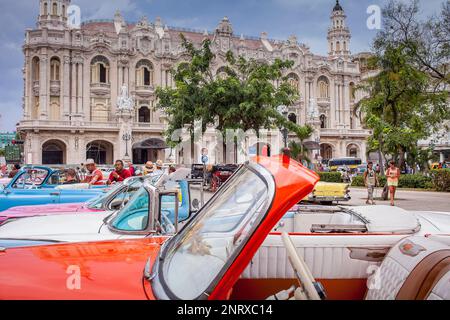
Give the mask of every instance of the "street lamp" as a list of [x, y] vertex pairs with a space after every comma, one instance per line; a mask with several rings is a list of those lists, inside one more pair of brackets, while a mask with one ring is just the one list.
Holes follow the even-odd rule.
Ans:
[[123, 141], [127, 142], [126, 143], [126, 152], [125, 157], [127, 158], [129, 157], [128, 150], [128, 141], [130, 141], [132, 139], [131, 134], [127, 133], [125, 133], [122, 137]]
[[[289, 130], [286, 128], [281, 126], [280, 131], [282, 133], [284, 144], [284, 148], [287, 148], [288, 146], [288, 141], [287, 143]], [[278, 107], [277, 110], [285, 119], [288, 119], [288, 109], [286, 106], [282, 105]]]

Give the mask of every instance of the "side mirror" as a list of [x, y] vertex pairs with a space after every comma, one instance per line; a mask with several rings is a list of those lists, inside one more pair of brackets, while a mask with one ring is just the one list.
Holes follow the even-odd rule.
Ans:
[[192, 202], [192, 205], [193, 209], [198, 210], [200, 209], [200, 203], [198, 199], [194, 199]]

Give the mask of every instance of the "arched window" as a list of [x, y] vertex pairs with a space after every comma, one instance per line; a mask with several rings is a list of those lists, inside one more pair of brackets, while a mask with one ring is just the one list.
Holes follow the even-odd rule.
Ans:
[[331, 53], [334, 49], [334, 46], [332, 41], [331, 44]]
[[299, 77], [294, 73], [292, 73], [288, 75], [288, 82], [294, 89], [298, 91], [299, 89]]
[[332, 157], [333, 159], [333, 149], [331, 145], [327, 144], [321, 144], [320, 147], [320, 154], [323, 160], [330, 160]]
[[44, 4], [44, 15], [48, 15], [48, 5], [46, 1]]
[[86, 145], [86, 159], [94, 159], [95, 163], [103, 165], [108, 164], [112, 164], [113, 162], [114, 147], [111, 143], [106, 141], [99, 140], [97, 141], [93, 141]]
[[297, 117], [294, 113], [290, 113], [292, 114], [289, 114], [288, 119], [290, 121], [296, 124], [297, 124]]
[[318, 80], [318, 84], [319, 98], [325, 98], [323, 99], [329, 98], [329, 83], [328, 79], [324, 76], [320, 76]]
[[136, 80], [137, 86], [151, 86], [153, 85], [153, 81], [154, 75], [153, 66], [151, 62], [147, 60], [141, 60], [137, 63], [136, 68]]
[[144, 106], [140, 108], [139, 109], [138, 113], [139, 119], [137, 120], [141, 123], [150, 123], [150, 110], [148, 107]]
[[42, 164], [49, 165], [60, 165], [65, 164], [66, 152], [66, 144], [59, 140], [50, 140], [42, 145]]
[[52, 15], [57, 15], [58, 13], [58, 6], [56, 2], [54, 2], [52, 6]]
[[97, 56], [92, 60], [91, 65], [91, 83], [101, 83], [108, 84], [109, 82], [109, 63], [108, 59], [103, 56]]
[[359, 148], [358, 146], [354, 144], [349, 144], [347, 148], [347, 156], [350, 157], [358, 157], [359, 155]]
[[336, 43], [336, 50], [337, 52], [341, 51], [340, 43], [338, 40]]
[[40, 79], [40, 60], [38, 57], [34, 57], [32, 61], [32, 77], [33, 81], [39, 81]]
[[217, 77], [221, 79], [226, 79], [226, 78], [228, 75], [225, 69], [225, 67], [221, 67], [217, 70], [216, 75]]
[[66, 16], [66, 8], [64, 4], [62, 7], [62, 14], [65, 18]]
[[51, 81], [59, 81], [60, 79], [60, 60], [57, 58], [52, 58], [50, 63], [51, 67]]
[[327, 128], [327, 118], [325, 114], [321, 114], [323, 115], [320, 115], [320, 120], [322, 130], [323, 129]]

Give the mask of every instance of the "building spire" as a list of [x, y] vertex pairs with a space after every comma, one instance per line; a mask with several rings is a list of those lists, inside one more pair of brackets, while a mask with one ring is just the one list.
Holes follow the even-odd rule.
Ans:
[[339, 0], [336, 0], [336, 3], [333, 9], [333, 13], [335, 11], [344, 11], [342, 7], [339, 2]]
[[331, 22], [331, 25], [328, 31], [328, 35], [329, 55], [332, 56], [350, 56], [350, 44], [351, 34], [346, 24], [346, 16], [344, 11], [338, 0], [336, 0], [336, 3], [334, 7], [330, 18]]

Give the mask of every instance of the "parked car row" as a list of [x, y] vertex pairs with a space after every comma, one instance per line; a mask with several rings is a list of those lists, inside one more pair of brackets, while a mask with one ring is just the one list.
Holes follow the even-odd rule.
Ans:
[[[204, 206], [196, 196], [199, 189], [195, 181], [166, 176], [154, 181], [145, 180], [130, 196], [126, 190], [116, 203], [118, 209], [112, 212], [9, 219], [0, 229], [0, 299], [259, 299], [412, 299], [450, 299], [450, 271], [443, 264], [450, 259], [450, 215], [445, 213], [409, 212], [395, 207], [379, 206], [350, 207], [305, 205], [298, 203], [317, 189], [318, 175], [286, 156], [260, 157], [238, 168]], [[72, 265], [79, 268], [81, 290], [66, 288], [68, 270]], [[377, 285], [366, 287], [372, 276], [376, 277]], [[107, 210], [112, 202], [104, 201], [101, 207]]]

